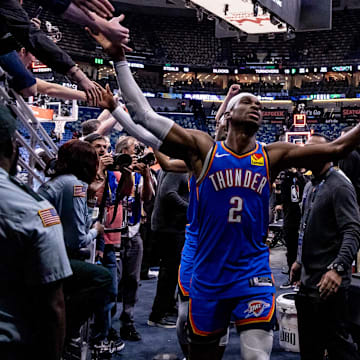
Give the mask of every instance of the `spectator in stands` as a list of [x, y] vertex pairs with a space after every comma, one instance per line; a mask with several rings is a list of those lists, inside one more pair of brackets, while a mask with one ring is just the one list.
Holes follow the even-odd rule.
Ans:
[[187, 222], [186, 213], [187, 212], [189, 191], [188, 186], [188, 175], [166, 172], [160, 170], [157, 192], [151, 221], [152, 229], [156, 233], [155, 235], [160, 253], [160, 268], [156, 293], [148, 323], [151, 326], [156, 326], [166, 328], [176, 328], [176, 322], [168, 316], [177, 314], [175, 306], [175, 291], [177, 283], [177, 277], [181, 256], [181, 251], [183, 247], [185, 239], [185, 226]]
[[37, 161], [34, 167], [34, 171], [38, 176], [41, 181], [37, 180], [34, 176], [33, 183], [33, 190], [36, 192], [39, 188], [45, 181], [49, 180], [46, 176], [44, 172], [44, 170], [49, 162], [51, 159], [49, 155], [41, 148], [39, 148], [35, 150], [35, 152], [38, 156], [45, 164], [45, 168], [42, 168], [38, 162]]
[[[300, 172], [294, 167], [284, 171], [280, 176], [280, 192], [281, 202], [275, 207], [275, 211], [283, 210], [283, 234], [287, 252], [286, 254], [288, 267], [288, 273], [289, 273], [292, 265], [296, 259], [298, 244], [298, 233], [300, 224], [301, 214], [300, 205], [304, 188], [306, 181]], [[281, 289], [290, 288], [292, 285], [289, 278], [285, 283], [280, 286]]]
[[[342, 172], [334, 169], [331, 162], [319, 163], [318, 169], [313, 169], [314, 178], [304, 191], [303, 210], [299, 239], [298, 257], [291, 270], [291, 279], [295, 281], [301, 269], [301, 281], [299, 293], [296, 299], [301, 359], [306, 360], [322, 360], [326, 348], [330, 359], [359, 359], [360, 357], [351, 339], [348, 329], [348, 291], [351, 279], [351, 272], [352, 262], [359, 247], [360, 235], [359, 208], [353, 204], [356, 203], [356, 194], [351, 183]], [[320, 134], [312, 136], [307, 145], [325, 144], [329, 141]]]
[[95, 119], [85, 120], [81, 125], [82, 131], [82, 136], [83, 138], [92, 133], [96, 132], [101, 123], [100, 122], [99, 120]]
[[[54, 205], [58, 212], [63, 226], [65, 243], [74, 277], [67, 280], [64, 286], [64, 291], [68, 299], [66, 304], [67, 314], [68, 337], [73, 337], [81, 326], [95, 311], [98, 315], [97, 319], [101, 318], [105, 304], [107, 304], [111, 295], [111, 276], [106, 268], [85, 262], [86, 257], [81, 249], [89, 246], [99, 234], [103, 233], [103, 227], [98, 221], [90, 230], [91, 222], [87, 205], [87, 187], [94, 179], [96, 175], [98, 160], [96, 152], [90, 144], [79, 140], [71, 140], [60, 147], [56, 164], [54, 178], [40, 187], [39, 192]], [[110, 351], [110, 344], [106, 338], [106, 323], [100, 324], [96, 321], [95, 333], [93, 337], [94, 347], [103, 352]]]
[[27, 358], [36, 358], [40, 360], [52, 359], [57, 360], [61, 358], [65, 335], [65, 308], [63, 290], [63, 281], [72, 274], [64, 245], [62, 228], [59, 217], [50, 203], [39, 196], [14, 178], [18, 154], [15, 138], [16, 120], [5, 107], [0, 106], [0, 194], [1, 198], [0, 209], [0, 252], [1, 256], [0, 279], [0, 319], [0, 351], [2, 360], [21, 360]]
[[122, 300], [123, 306], [122, 312], [120, 318], [121, 324], [120, 335], [123, 340], [137, 341], [141, 338], [134, 325], [134, 309], [137, 299], [137, 294], [138, 290], [143, 252], [143, 244], [140, 233], [140, 224], [143, 201], [149, 201], [154, 194], [152, 180], [149, 167], [143, 163], [136, 162], [136, 153], [139, 153], [139, 143], [135, 138], [126, 136], [127, 137], [120, 137], [116, 145], [116, 153], [127, 154], [135, 158], [132, 165], [133, 187], [131, 195], [125, 198], [128, 223], [128, 233], [122, 236], [121, 269], [122, 270], [119, 296]]
[[[16, 41], [19, 41], [40, 60], [60, 73], [66, 74], [74, 81], [83, 87], [86, 92], [89, 101], [95, 101], [98, 99], [98, 93], [95, 86], [79, 68], [75, 64], [73, 60], [28, 19], [27, 13], [23, 10], [18, 0], [2, 0], [0, 3], [0, 16], [1, 20], [0, 29], [0, 64], [4, 69], [12, 74], [26, 73], [26, 80], [22, 81], [19, 75], [19, 82], [15, 85], [17, 92], [26, 89], [24, 96], [36, 95], [36, 91], [35, 80], [29, 72], [17, 62], [14, 66], [17, 56], [14, 50], [16, 46]], [[124, 17], [114, 18], [108, 22], [94, 13], [89, 17], [79, 8], [68, 0], [62, 1], [40, 2], [46, 6], [50, 6], [57, 14], [61, 14], [68, 19], [89, 27], [96, 31], [104, 30], [110, 36], [114, 36], [125, 44], [128, 40], [129, 32], [119, 24]], [[81, 0], [76, 1], [80, 4]]]

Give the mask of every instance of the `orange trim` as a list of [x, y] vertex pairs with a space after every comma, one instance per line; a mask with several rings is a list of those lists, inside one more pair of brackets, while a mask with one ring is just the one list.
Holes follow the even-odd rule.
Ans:
[[195, 325], [192, 313], [192, 300], [190, 297], [189, 302], [189, 315], [190, 323], [193, 333], [200, 336], [208, 336], [222, 331], [225, 329], [220, 329], [213, 331], [210, 332], [204, 331], [199, 330]]
[[240, 155], [237, 154], [231, 150], [225, 145], [224, 141], [222, 141], [221, 144], [224, 150], [228, 152], [232, 155], [236, 157], [237, 158], [243, 158], [253, 154], [254, 153], [259, 149], [259, 145], [257, 141], [255, 149], [248, 152], [244, 154]]
[[266, 322], [270, 322], [273, 316], [275, 308], [275, 296], [273, 295], [272, 307], [271, 308], [268, 315], [264, 317], [258, 318], [254, 318], [239, 320], [235, 322], [237, 326], [238, 325], [245, 325], [251, 323], [257, 323]]
[[271, 188], [270, 183], [270, 174], [269, 167], [268, 156], [266, 150], [265, 151], [263, 144], [262, 146], [262, 151], [264, 155], [266, 166], [267, 174], [267, 178], [269, 182], [269, 185]]
[[189, 292], [186, 291], [183, 286], [181, 282], [180, 275], [180, 271], [181, 265], [179, 266], [178, 275], [178, 284], [181, 291], [184, 296], [189, 296]]
[[212, 155], [207, 167], [206, 171], [199, 182], [196, 183], [197, 187], [199, 187], [202, 182], [203, 182], [207, 175], [210, 169], [214, 159], [216, 153], [217, 147], [217, 143], [215, 143], [215, 144]]

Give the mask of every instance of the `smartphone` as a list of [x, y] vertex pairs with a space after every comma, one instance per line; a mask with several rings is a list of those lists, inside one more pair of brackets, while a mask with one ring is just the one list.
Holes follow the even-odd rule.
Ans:
[[39, 6], [35, 13], [34, 18], [39, 18], [40, 14], [41, 15], [43, 8], [42, 6]]

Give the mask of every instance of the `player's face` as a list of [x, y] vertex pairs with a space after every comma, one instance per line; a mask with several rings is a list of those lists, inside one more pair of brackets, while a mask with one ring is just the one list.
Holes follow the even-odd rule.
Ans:
[[230, 113], [231, 122], [235, 124], [244, 123], [248, 123], [254, 125], [256, 125], [258, 129], [262, 120], [261, 107], [259, 99], [255, 96], [251, 94], [243, 94], [236, 103]]

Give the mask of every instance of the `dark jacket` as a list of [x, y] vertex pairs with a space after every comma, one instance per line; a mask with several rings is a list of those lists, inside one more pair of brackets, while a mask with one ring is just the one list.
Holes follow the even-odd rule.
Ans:
[[360, 148], [357, 148], [357, 149], [353, 151], [345, 158], [339, 161], [339, 166], [342, 171], [348, 176], [354, 186], [357, 195], [357, 199], [359, 206], [360, 204]]
[[[75, 65], [74, 61], [48, 37], [45, 33], [35, 27], [30, 21], [26, 12], [20, 5], [18, 0], [0, 0], [0, 55], [8, 53], [13, 50], [16, 50], [16, 41], [18, 42], [45, 64], [51, 67], [56, 71], [65, 74]], [[41, 4], [51, 8], [55, 13], [56, 10], [59, 15], [64, 12], [70, 3], [69, 0], [52, 0], [48, 1], [37, 1]], [[12, 34], [13, 38], [7, 34]]]
[[[344, 175], [341, 171], [330, 169], [324, 176], [313, 181], [313, 184], [306, 188], [304, 194], [307, 194], [305, 202], [303, 206], [303, 219], [307, 219], [302, 245], [302, 264], [301, 283], [307, 287], [315, 289], [317, 284], [321, 279], [322, 275], [328, 271], [327, 267], [333, 263], [341, 263], [345, 264], [348, 270], [344, 276], [341, 286], [349, 286], [351, 278], [351, 266], [354, 258], [359, 247], [360, 235], [360, 220], [359, 209], [356, 205], [356, 197], [353, 185]], [[308, 214], [309, 206], [311, 210]]]
[[187, 210], [189, 197], [188, 180], [188, 175], [161, 171], [158, 178], [158, 188], [151, 220], [151, 227], [153, 231], [168, 232], [174, 232], [185, 231], [185, 226], [187, 222], [186, 214]]

